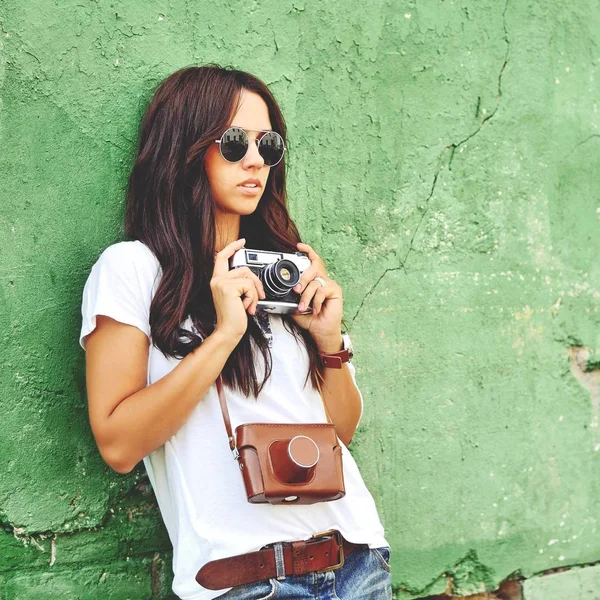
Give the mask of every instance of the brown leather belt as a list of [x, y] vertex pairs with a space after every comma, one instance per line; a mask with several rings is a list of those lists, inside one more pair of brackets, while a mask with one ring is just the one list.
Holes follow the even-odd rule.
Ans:
[[339, 531], [333, 530], [314, 535], [311, 539], [292, 542], [282, 542], [281, 545], [271, 544], [257, 551], [216, 560], [207, 563], [199, 570], [195, 578], [198, 583], [206, 589], [217, 590], [277, 577], [281, 579], [289, 575], [303, 575], [310, 572], [318, 571], [322, 572], [340, 568], [344, 562], [344, 557], [365, 544], [354, 544], [344, 539]]

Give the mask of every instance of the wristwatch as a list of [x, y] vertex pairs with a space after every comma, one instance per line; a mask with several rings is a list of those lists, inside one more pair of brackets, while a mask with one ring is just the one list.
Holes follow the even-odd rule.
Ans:
[[319, 353], [322, 359], [325, 367], [340, 369], [342, 368], [343, 363], [350, 361], [353, 356], [353, 346], [349, 335], [346, 331], [342, 333], [343, 346], [343, 350], [333, 353]]

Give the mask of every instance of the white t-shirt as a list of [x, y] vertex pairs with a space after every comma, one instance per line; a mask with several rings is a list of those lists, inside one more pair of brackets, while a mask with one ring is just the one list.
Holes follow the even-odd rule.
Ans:
[[[214, 383], [197, 405], [184, 425], [166, 443], [149, 454], [143, 460], [173, 547], [173, 592], [183, 600], [209, 600], [225, 593], [229, 588], [214, 591], [203, 588], [195, 580], [196, 573], [206, 563], [216, 559], [257, 550], [268, 543], [306, 539], [315, 533], [337, 528], [349, 541], [368, 544], [372, 548], [388, 545], [373, 498], [367, 489], [351, 454], [341, 442], [346, 495], [342, 499], [308, 505], [249, 504], [239, 469], [230, 450]], [[150, 305], [162, 272], [158, 261], [150, 249], [140, 241], [127, 241], [110, 245], [93, 266], [83, 291], [80, 343], [85, 350], [85, 337], [96, 327], [96, 315], [100, 314], [137, 327], [151, 339], [149, 320]], [[306, 349], [284, 327], [280, 316], [269, 315], [272, 334], [272, 375], [256, 400], [247, 398], [225, 387], [225, 391], [233, 429], [244, 422], [327, 422], [321, 397], [309, 382], [305, 388], [304, 383], [309, 364]], [[150, 343], [147, 385], [151, 385], [176, 367], [179, 361], [168, 357]], [[182, 326], [190, 330], [192, 321], [188, 317]], [[354, 380], [354, 365], [348, 363]]]

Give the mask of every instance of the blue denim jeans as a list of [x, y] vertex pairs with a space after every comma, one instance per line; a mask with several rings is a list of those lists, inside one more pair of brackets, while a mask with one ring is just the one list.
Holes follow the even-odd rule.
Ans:
[[322, 573], [314, 572], [299, 576], [286, 576], [283, 580], [272, 579], [234, 587], [229, 591], [217, 598], [221, 600], [299, 600], [303, 599], [320, 600], [392, 600], [390, 561], [390, 547], [385, 547], [374, 549], [359, 547], [345, 558], [344, 565], [338, 569]]

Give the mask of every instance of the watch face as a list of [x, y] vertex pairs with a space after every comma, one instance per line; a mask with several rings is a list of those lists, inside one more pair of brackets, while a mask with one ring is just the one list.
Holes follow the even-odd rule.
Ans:
[[343, 342], [343, 346], [345, 350], [348, 350], [349, 358], [352, 359], [353, 355], [353, 348], [351, 340], [349, 334], [345, 333], [342, 334]]

